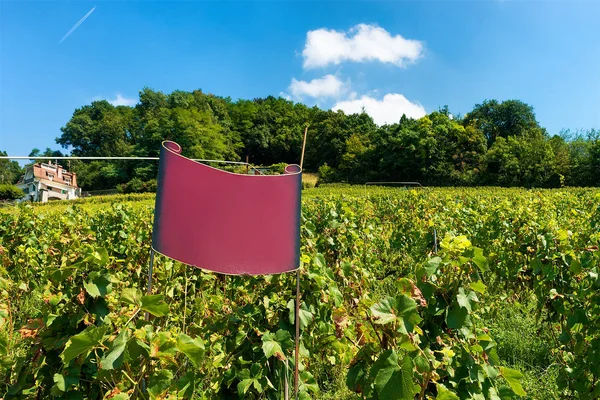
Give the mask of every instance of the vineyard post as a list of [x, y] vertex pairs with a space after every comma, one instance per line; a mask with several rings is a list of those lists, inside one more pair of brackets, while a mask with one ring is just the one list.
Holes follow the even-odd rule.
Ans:
[[[151, 246], [149, 261], [148, 281], [147, 290], [147, 294], [149, 295], [151, 294], [152, 286], [152, 276], [153, 272], [154, 256], [155, 252], [153, 247]], [[141, 382], [142, 388], [142, 392], [145, 393], [146, 391], [146, 381], [145, 376], [142, 376]], [[149, 311], [148, 313], [146, 310], [145, 315], [145, 320], [149, 322], [150, 316]]]
[[295, 339], [295, 361], [294, 382], [295, 398], [298, 400], [299, 396], [299, 340], [300, 328], [299, 323], [300, 301], [300, 268], [298, 268], [296, 274], [296, 293], [295, 316], [295, 333], [296, 331]]
[[307, 123], [305, 128], [303, 140], [302, 150], [301, 154], [300, 167], [302, 170], [304, 158], [305, 153], [305, 149], [307, 136], [308, 127], [309, 127], [308, 123]]
[[[296, 275], [296, 293], [295, 316], [295, 360], [294, 383], [294, 388], [295, 396], [296, 400], [300, 399], [299, 398], [299, 345], [300, 327], [299, 323], [300, 301], [300, 267], [297, 268]], [[301, 157], [300, 164], [300, 170], [302, 170], [304, 158], [306, 141], [309, 124], [307, 122], [304, 133]]]
[[[151, 246], [150, 254], [149, 264], [148, 281], [147, 294], [149, 295], [151, 294], [152, 286], [152, 276], [153, 272], [154, 256], [155, 251]], [[145, 314], [145, 319], [149, 321], [149, 314], [147, 311]]]

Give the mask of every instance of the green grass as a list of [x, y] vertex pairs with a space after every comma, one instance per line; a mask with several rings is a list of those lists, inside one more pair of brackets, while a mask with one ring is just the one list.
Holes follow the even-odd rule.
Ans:
[[561, 398], [557, 385], [558, 372], [552, 350], [555, 346], [553, 338], [547, 326], [543, 326], [538, 322], [535, 310], [535, 299], [531, 296], [521, 295], [521, 302], [511, 300], [496, 294], [494, 305], [486, 318], [485, 324], [489, 327], [491, 335], [497, 342], [499, 356], [503, 365], [521, 371], [524, 376], [521, 382], [530, 399], [548, 400]]
[[312, 188], [316, 186], [318, 179], [318, 175], [314, 173], [308, 173], [304, 172], [302, 175], [302, 179], [303, 185], [306, 188]]

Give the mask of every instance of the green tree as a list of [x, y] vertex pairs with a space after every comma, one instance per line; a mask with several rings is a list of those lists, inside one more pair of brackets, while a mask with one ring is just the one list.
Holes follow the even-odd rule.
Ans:
[[[73, 156], [120, 157], [133, 156], [134, 146], [137, 139], [134, 135], [134, 109], [126, 106], [114, 106], [103, 100], [93, 102], [89, 105], [76, 109], [72, 117], [61, 130], [62, 134], [56, 141], [65, 148], [71, 147]], [[132, 174], [133, 163], [125, 161], [96, 161], [92, 162], [72, 162], [72, 170], [78, 174], [80, 187], [90, 190], [101, 189], [112, 189], [116, 184], [126, 182]]]
[[598, 178], [598, 174], [600, 170], [600, 157], [598, 157], [598, 148], [600, 141], [600, 131], [593, 130], [578, 130], [574, 132], [567, 130], [561, 131], [560, 136], [568, 146], [569, 170], [570, 173], [567, 179], [567, 184], [575, 186], [597, 186], [600, 182]]
[[[304, 129], [309, 125], [304, 167], [306, 171], [316, 171], [326, 163], [327, 179], [358, 183], [370, 180], [387, 181], [417, 181], [430, 185], [469, 185], [484, 184], [529, 186], [598, 185], [597, 173], [600, 169], [600, 143], [597, 131], [579, 132], [575, 135], [561, 135], [550, 138], [536, 120], [533, 107], [518, 100], [485, 100], [464, 116], [453, 116], [447, 105], [416, 121], [403, 115], [398, 123], [378, 127], [366, 112], [348, 115], [341, 111], [324, 110], [273, 96], [251, 100], [237, 100], [204, 93], [200, 90], [188, 91], [177, 90], [167, 94], [145, 87], [139, 93], [140, 102], [134, 107], [115, 107], [105, 101], [98, 101], [77, 109], [64, 127], [57, 142], [66, 148], [72, 147], [74, 156], [159, 156], [162, 140], [173, 140], [181, 145], [185, 156], [194, 158], [238, 160], [248, 158], [255, 164], [299, 163]], [[73, 162], [72, 169], [79, 174], [79, 184], [88, 189], [113, 188], [117, 185], [136, 191], [153, 187], [158, 165], [155, 161]], [[49, 149], [44, 154], [53, 155]]]
[[507, 138], [511, 136], [519, 136], [543, 132], [536, 119], [533, 107], [519, 100], [507, 100], [503, 102], [499, 102], [496, 100], [486, 100], [481, 104], [475, 105], [474, 109], [465, 116], [463, 122], [464, 125], [472, 125], [482, 131], [487, 141], [488, 148], [492, 146], [496, 139], [500, 137]]
[[[0, 159], [0, 184], [9, 184], [16, 183], [21, 176], [22, 170], [20, 166], [17, 161], [13, 161], [5, 159]], [[0, 156], [8, 156], [8, 154], [4, 151], [0, 151]]]
[[552, 149], [554, 156], [554, 173], [552, 179], [551, 186], [556, 187], [561, 187], [572, 182], [571, 165], [569, 146], [562, 136], [555, 135], [547, 141]]
[[377, 172], [377, 180], [392, 181], [418, 181], [425, 184], [436, 185], [454, 185], [475, 184], [479, 178], [482, 161], [486, 149], [484, 135], [472, 126], [465, 127], [451, 118], [449, 112], [444, 109], [442, 111], [434, 112], [418, 120], [414, 120], [403, 117], [398, 124], [382, 126], [375, 135], [372, 148], [367, 157], [371, 158], [371, 168]]
[[499, 137], [486, 155], [488, 183], [505, 186], [543, 187], [549, 185], [555, 170], [555, 160], [552, 148], [542, 135], [535, 137], [520, 137], [512, 136], [507, 139]]
[[307, 123], [311, 121], [311, 115], [313, 111], [304, 105], [281, 98], [269, 97], [262, 99], [256, 99], [252, 102], [242, 100], [231, 106], [232, 130], [237, 132], [243, 144], [243, 148], [239, 153], [250, 157], [251, 162], [258, 164], [269, 165], [281, 162], [294, 163], [299, 163], [304, 129]]
[[352, 182], [361, 181], [367, 172], [368, 166], [364, 164], [363, 156], [371, 146], [371, 140], [377, 131], [377, 127], [370, 116], [365, 113], [346, 115], [341, 111], [324, 111], [313, 109], [313, 114], [308, 133], [305, 165], [310, 170], [316, 169], [325, 163], [333, 169], [340, 169], [345, 180]]
[[407, 118], [403, 116], [398, 124], [386, 125], [379, 128], [372, 139], [373, 147], [368, 155], [372, 169], [377, 180], [384, 181], [423, 181], [423, 168], [424, 170], [423, 157], [427, 155], [422, 149], [422, 145], [426, 145], [426, 141], [422, 141], [419, 132], [419, 127], [422, 134], [426, 129], [428, 122], [424, 120], [424, 125], [419, 126], [419, 121]]
[[136, 107], [138, 124], [135, 135], [136, 140], [135, 151], [138, 155], [157, 156], [160, 151], [162, 140], [172, 140], [179, 143], [182, 147], [184, 155], [193, 158], [202, 158], [219, 159], [236, 157], [235, 151], [228, 145], [228, 141], [210, 107], [208, 102], [203, 102], [200, 91], [192, 93], [177, 91], [169, 95], [154, 92], [146, 87], [140, 95], [140, 103]]
[[114, 106], [103, 100], [93, 102], [89, 105], [76, 109], [72, 117], [62, 129], [62, 135], [56, 141], [65, 148], [72, 146], [72, 155], [79, 156], [127, 156], [131, 154], [135, 140], [132, 130], [133, 116], [133, 108], [124, 106]]
[[46, 157], [48, 158], [40, 159], [36, 158], [32, 158], [31, 161], [36, 163], [40, 162], [44, 162], [46, 163], [51, 162], [55, 163], [56, 161], [60, 166], [66, 167], [68, 163], [64, 160], [55, 160], [54, 157], [62, 157], [65, 155], [61, 151], [57, 150], [53, 150], [47, 147], [43, 153], [37, 148], [33, 148], [31, 152], [27, 155], [30, 157]]

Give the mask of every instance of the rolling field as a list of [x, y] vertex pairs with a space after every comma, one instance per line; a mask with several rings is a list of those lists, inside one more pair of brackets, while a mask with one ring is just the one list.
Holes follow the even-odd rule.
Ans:
[[[301, 399], [418, 399], [600, 398], [600, 189], [533, 190], [489, 188], [442, 188], [410, 190], [352, 186], [331, 186], [303, 190], [301, 237]], [[0, 208], [0, 398], [126, 399], [131, 398], [282, 399], [286, 380], [293, 382], [295, 274], [248, 278], [215, 275], [157, 256], [152, 295], [145, 295], [154, 201], [154, 195], [122, 195], [51, 204]]]

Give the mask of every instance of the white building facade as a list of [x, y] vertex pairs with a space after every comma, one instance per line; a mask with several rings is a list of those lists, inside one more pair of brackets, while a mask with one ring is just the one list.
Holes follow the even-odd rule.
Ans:
[[77, 185], [77, 178], [75, 173], [69, 172], [59, 165], [50, 163], [37, 163], [26, 167], [25, 174], [16, 185], [26, 194], [20, 201], [46, 202], [52, 200], [66, 200], [78, 198], [81, 194], [81, 190]]

